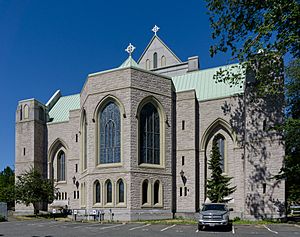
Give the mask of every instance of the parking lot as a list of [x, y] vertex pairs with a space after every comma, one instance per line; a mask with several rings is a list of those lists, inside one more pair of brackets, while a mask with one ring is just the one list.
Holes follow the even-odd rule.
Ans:
[[209, 237], [218, 236], [246, 236], [257, 237], [262, 236], [266, 237], [273, 236], [278, 236], [289, 237], [300, 236], [300, 225], [289, 225], [285, 224], [267, 225], [233, 225], [231, 230], [218, 229], [214, 228], [198, 231], [196, 225], [155, 225], [139, 223], [132, 223], [128, 224], [122, 223], [105, 224], [95, 223], [67, 222], [63, 222], [51, 220], [35, 220], [33, 221], [24, 221], [4, 222], [0, 223], [0, 236], [13, 237], [55, 237], [62, 236], [66, 237], [81, 236], [109, 236], [113, 237], [116, 236], [129, 237], [140, 236], [145, 237], [168, 236], [179, 236], [211, 236]]

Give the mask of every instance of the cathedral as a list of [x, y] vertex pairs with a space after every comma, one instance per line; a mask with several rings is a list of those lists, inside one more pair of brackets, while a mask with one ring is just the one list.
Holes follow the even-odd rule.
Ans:
[[[244, 71], [240, 84], [233, 85], [215, 81], [214, 76], [218, 71], [227, 69], [240, 70], [239, 65], [229, 65], [206, 69], [201, 69], [198, 56], [191, 56], [184, 62], [172, 51], [158, 35], [159, 29], [156, 25], [153, 29], [153, 36], [140, 57], [136, 62], [132, 56], [135, 47], [130, 44], [127, 48], [128, 58], [116, 68], [89, 74], [79, 94], [65, 95], [59, 90], [52, 95], [46, 104], [34, 99], [19, 100], [16, 112], [16, 148], [15, 171], [17, 176], [33, 167], [41, 172], [45, 178], [53, 179], [56, 190], [56, 200], [51, 204], [41, 204], [41, 209], [50, 211], [61, 208], [73, 209], [73, 213], [83, 213], [102, 212], [105, 219], [128, 220], [166, 219], [178, 216], [193, 217], [200, 210], [203, 203], [208, 201], [206, 184], [212, 173], [208, 167], [213, 142], [217, 142], [221, 157], [220, 165], [224, 175], [231, 177], [231, 187], [236, 186], [236, 191], [225, 199], [228, 205], [233, 208], [232, 215], [245, 219], [276, 218], [282, 216], [285, 197], [285, 183], [272, 178], [280, 171], [284, 155], [284, 145], [281, 135], [271, 129], [274, 125], [283, 122], [283, 104], [280, 99], [264, 98], [255, 99], [253, 74]], [[33, 213], [33, 207], [16, 203], [16, 214]]]

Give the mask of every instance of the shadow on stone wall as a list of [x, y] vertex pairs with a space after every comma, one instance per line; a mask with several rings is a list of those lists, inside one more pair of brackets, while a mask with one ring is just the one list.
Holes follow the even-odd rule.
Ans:
[[[275, 129], [275, 125], [282, 124], [284, 118], [283, 109], [284, 98], [279, 96], [271, 96], [263, 98], [258, 98], [253, 91], [253, 85], [248, 84], [246, 89], [245, 95], [240, 95], [234, 98], [232, 104], [225, 102], [222, 108], [224, 115], [230, 116], [229, 122], [233, 130], [236, 134], [236, 137], [239, 148], [244, 149], [243, 162], [243, 169], [245, 176], [245, 214], [250, 215], [257, 219], [271, 218], [277, 216], [283, 216], [285, 211], [284, 200], [284, 196], [276, 193], [279, 188], [283, 188], [284, 182], [274, 179], [274, 175], [278, 174], [282, 164], [284, 152], [281, 150], [284, 149], [283, 143], [282, 134]], [[270, 164], [278, 170], [276, 171], [270, 169]], [[271, 156], [271, 149], [278, 149], [273, 151]], [[282, 200], [277, 198], [282, 196]], [[272, 163], [277, 161], [277, 164]]]

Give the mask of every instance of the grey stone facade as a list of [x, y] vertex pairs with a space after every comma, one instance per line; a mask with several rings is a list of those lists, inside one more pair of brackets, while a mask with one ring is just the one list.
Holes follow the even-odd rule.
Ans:
[[[169, 218], [175, 215], [192, 217], [206, 200], [206, 183], [210, 176], [208, 162], [213, 139], [218, 135], [225, 139], [224, 173], [232, 177], [232, 184], [238, 188], [228, 199], [228, 204], [234, 208], [234, 215], [249, 219], [254, 218], [279, 217], [282, 213], [282, 206], [284, 202], [284, 182], [276, 181], [270, 178], [280, 170], [284, 154], [284, 146], [280, 134], [271, 133], [266, 127], [280, 122], [283, 118], [281, 102], [274, 105], [274, 101], [257, 100], [256, 104], [247, 100], [253, 95], [245, 82], [242, 93], [233, 93], [204, 100], [200, 98], [198, 87], [191, 85], [189, 89], [180, 88], [174, 77], [182, 75], [182, 80], [199, 71], [198, 57], [190, 57], [187, 62], [182, 62], [155, 34], [136, 65], [131, 65], [89, 75], [79, 95], [64, 97], [57, 92], [46, 105], [33, 99], [20, 101], [16, 113], [16, 175], [20, 175], [31, 167], [38, 169], [44, 176], [55, 180], [60, 195], [54, 203], [43, 209], [50, 210], [59, 206], [66, 208], [83, 211], [100, 210], [105, 213], [105, 219], [129, 220]], [[116, 103], [120, 111], [120, 160], [117, 164], [99, 164], [99, 113], [110, 100]], [[153, 103], [159, 114], [160, 143], [159, 148], [160, 164], [145, 164], [140, 162], [140, 111], [146, 103]], [[60, 180], [58, 156], [63, 151], [66, 157], [64, 179]], [[32, 212], [32, 208], [17, 204], [16, 209], [18, 213]], [[124, 183], [124, 201], [119, 201], [119, 181]], [[112, 201], [107, 202], [108, 198], [106, 188], [109, 180], [112, 186]], [[100, 185], [99, 201], [95, 201], [95, 185], [98, 181]], [[147, 181], [147, 202], [143, 198], [144, 192], [143, 185]], [[202, 79], [194, 76], [193, 80], [198, 83]], [[87, 158], [86, 168], [84, 161], [85, 153]], [[157, 60], [155, 69], [152, 61]], [[25, 105], [28, 106], [25, 116]], [[156, 52], [157, 58], [153, 58]]]

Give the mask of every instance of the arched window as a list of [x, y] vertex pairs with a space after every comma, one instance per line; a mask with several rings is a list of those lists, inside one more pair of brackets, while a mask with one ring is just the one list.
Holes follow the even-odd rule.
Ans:
[[103, 164], [110, 163], [118, 163], [121, 161], [120, 154], [120, 126], [121, 128], [120, 119], [120, 111], [118, 106], [114, 102], [110, 101], [105, 106], [99, 113], [100, 135], [100, 152], [99, 163]]
[[219, 134], [214, 138], [214, 143], [215, 141], [219, 149], [220, 157], [220, 166], [222, 170], [222, 172], [225, 172], [225, 139], [223, 135]]
[[109, 179], [106, 183], [106, 203], [112, 203], [112, 184], [110, 180]]
[[157, 179], [157, 181], [155, 181], [154, 186], [154, 205], [157, 204], [161, 203], [160, 202], [160, 183]]
[[153, 55], [153, 67], [154, 69], [157, 68], [157, 55], [156, 51]]
[[87, 168], [87, 124], [85, 111], [83, 115], [82, 126], [82, 170], [86, 170]]
[[61, 150], [58, 154], [57, 159], [57, 181], [65, 181], [65, 153], [62, 151]]
[[39, 120], [44, 121], [45, 113], [44, 115], [44, 110], [40, 105], [39, 110]]
[[140, 113], [140, 126], [139, 130], [140, 148], [140, 163], [160, 164], [160, 120], [158, 111], [152, 103], [147, 103], [142, 109]]
[[117, 183], [118, 187], [117, 185], [118, 195], [117, 193], [118, 197], [118, 203], [124, 203], [125, 201], [125, 190], [124, 183], [122, 179], [120, 179]]
[[151, 60], [147, 59], [145, 64], [146, 70], [149, 70], [150, 68], [150, 61]]
[[94, 184], [95, 196], [95, 203], [100, 203], [101, 201], [101, 188], [100, 183], [97, 179], [97, 182], [96, 180]]
[[26, 103], [26, 105], [24, 105], [24, 119], [28, 119], [29, 117], [29, 107]]
[[144, 180], [142, 184], [142, 204], [145, 204], [149, 202], [148, 197], [148, 187], [149, 183], [148, 185], [148, 180]]
[[20, 105], [20, 122], [23, 118], [23, 112], [22, 105]]
[[167, 66], [166, 65], [166, 57], [163, 55], [161, 58], [161, 67]]

